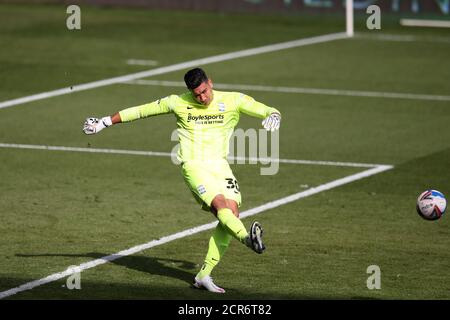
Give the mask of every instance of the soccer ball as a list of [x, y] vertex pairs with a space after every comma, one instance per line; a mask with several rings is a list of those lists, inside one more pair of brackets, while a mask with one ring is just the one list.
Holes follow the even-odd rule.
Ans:
[[447, 203], [445, 197], [441, 192], [434, 190], [427, 190], [419, 195], [416, 208], [419, 215], [423, 218], [427, 220], [436, 220], [440, 218], [445, 212]]

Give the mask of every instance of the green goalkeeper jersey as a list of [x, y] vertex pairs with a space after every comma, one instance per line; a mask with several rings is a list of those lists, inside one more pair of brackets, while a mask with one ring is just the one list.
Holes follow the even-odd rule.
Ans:
[[177, 120], [178, 133], [180, 146], [177, 157], [180, 162], [195, 160], [206, 161], [226, 158], [229, 151], [229, 142], [234, 128], [237, 124], [241, 113], [260, 118], [265, 118], [274, 112], [279, 113], [277, 109], [269, 107], [244, 94], [236, 92], [225, 92], [213, 90], [213, 101], [207, 106], [198, 103], [190, 92], [179, 95], [171, 95], [150, 103], [126, 109], [119, 112], [122, 122], [128, 122], [161, 114], [174, 113]]

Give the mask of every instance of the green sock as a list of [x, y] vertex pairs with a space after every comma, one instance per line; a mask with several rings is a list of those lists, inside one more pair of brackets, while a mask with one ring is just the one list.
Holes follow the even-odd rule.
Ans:
[[227, 208], [224, 208], [217, 211], [217, 217], [221, 224], [227, 229], [230, 234], [242, 243], [246, 244], [246, 237], [248, 236], [248, 232], [240, 219], [235, 216], [231, 210]]
[[197, 275], [198, 278], [201, 279], [206, 276], [211, 274], [213, 269], [219, 262], [228, 247], [232, 237], [222, 225], [220, 222], [216, 227], [214, 232], [209, 241], [209, 245], [207, 254], [205, 258], [204, 263], [200, 271]]

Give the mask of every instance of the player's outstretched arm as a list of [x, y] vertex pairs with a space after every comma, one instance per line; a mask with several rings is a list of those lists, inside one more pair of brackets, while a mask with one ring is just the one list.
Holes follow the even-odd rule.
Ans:
[[109, 127], [114, 124], [122, 122], [121, 118], [119, 113], [116, 113], [112, 116], [107, 116], [99, 119], [94, 117], [90, 117], [85, 120], [83, 128], [83, 132], [88, 135], [95, 134], [108, 127]]
[[177, 99], [178, 96], [173, 95], [149, 103], [137, 106], [124, 109], [116, 113], [111, 116], [104, 117], [100, 119], [92, 117], [86, 119], [83, 128], [83, 132], [88, 135], [95, 134], [108, 127], [114, 124], [119, 123], [131, 122], [132, 121], [148, 117], [172, 112], [171, 103], [171, 99]]
[[262, 121], [262, 126], [268, 131], [272, 131], [272, 132], [277, 130], [280, 128], [281, 120], [281, 114], [276, 112], [274, 112], [272, 113]]
[[244, 113], [248, 115], [264, 119], [262, 122], [262, 126], [268, 131], [274, 131], [280, 129], [281, 119], [281, 113], [276, 109], [254, 100], [252, 97], [244, 94], [240, 94], [236, 99], [238, 105], [239, 111]]

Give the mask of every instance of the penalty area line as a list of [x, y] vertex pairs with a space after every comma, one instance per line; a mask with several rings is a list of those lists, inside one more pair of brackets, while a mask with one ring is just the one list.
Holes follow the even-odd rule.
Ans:
[[[58, 146], [40, 145], [20, 144], [0, 143], [0, 148], [26, 149], [37, 150], [55, 151], [78, 152], [113, 154], [127, 155], [148, 156], [170, 157], [175, 158], [177, 153], [161, 152], [136, 150], [113, 149], [97, 148], [75, 147]], [[259, 162], [266, 164], [273, 162], [292, 164], [314, 165], [333, 166], [348, 167], [371, 168], [384, 165], [380, 164], [360, 163], [346, 162], [326, 161], [291, 159], [268, 158], [260, 157], [241, 157], [229, 156], [228, 160], [234, 163], [233, 161], [247, 161], [256, 163]]]
[[168, 73], [205, 65], [215, 63], [246, 57], [283, 50], [333, 41], [337, 40], [348, 39], [347, 34], [342, 32], [306, 38], [299, 39], [291, 41], [273, 44], [216, 55], [188, 61], [148, 70], [121, 76], [91, 82], [82, 84], [78, 84], [73, 86], [40, 93], [11, 100], [0, 102], [0, 109], [6, 108], [30, 102], [67, 94], [111, 85], [134, 80]]
[[[69, 276], [118, 259], [127, 256], [179, 239], [183, 238], [208, 230], [212, 229], [217, 225], [217, 221], [205, 224], [154, 240], [104, 257], [81, 264], [75, 267], [70, 267], [64, 271], [52, 274], [46, 277], [26, 283], [17, 287], [1, 292], [0, 293], [0, 299], [8, 297], [24, 291], [30, 290], [39, 286], [62, 279]], [[296, 201], [349, 183], [366, 178], [379, 173], [392, 169], [393, 165], [379, 165], [379, 166], [326, 183], [306, 190], [298, 193], [293, 194], [245, 211], [240, 214], [241, 218], [249, 217]]]

